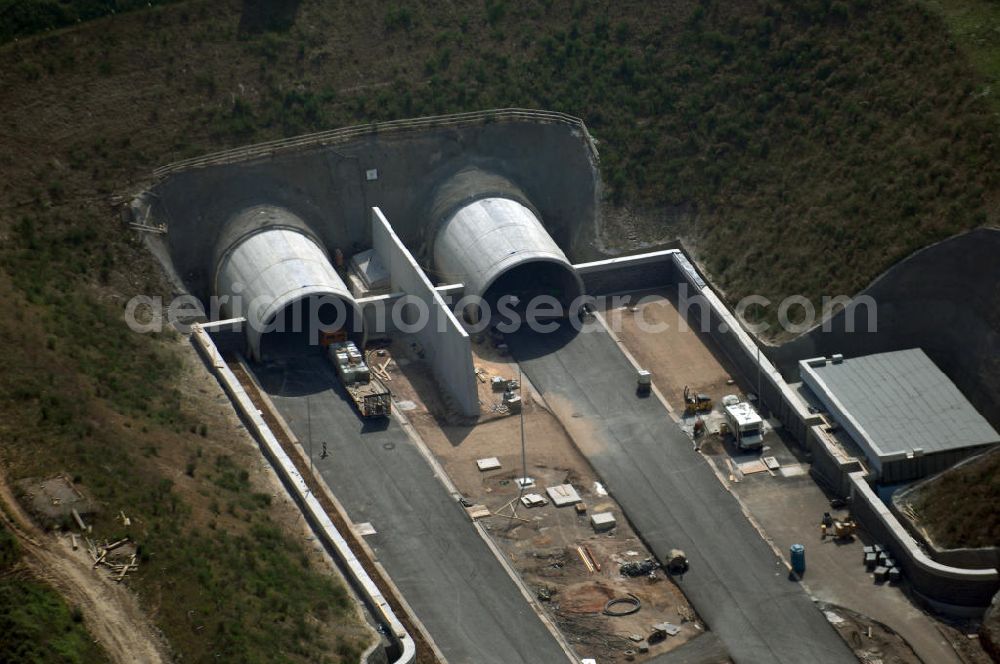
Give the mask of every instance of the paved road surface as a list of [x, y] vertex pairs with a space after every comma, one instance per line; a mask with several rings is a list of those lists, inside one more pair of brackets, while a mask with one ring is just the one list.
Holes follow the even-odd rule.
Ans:
[[736, 662], [785, 663], [791, 664], [856, 662], [855, 657], [798, 584], [788, 579], [786, 568], [745, 517], [737, 501], [724, 487], [655, 397], [640, 398], [635, 395], [635, 371], [608, 334], [595, 322], [582, 333], [573, 335], [571, 329], [543, 335], [528, 330], [508, 337], [510, 348], [526, 374], [580, 446], [645, 541], [662, 560], [672, 547], [686, 550], [691, 568], [679, 583], [682, 589]]
[[[379, 426], [366, 425], [354, 412], [330, 367], [319, 355], [253, 366], [254, 373], [307, 451], [311, 427], [314, 459], [319, 471], [355, 522], [371, 522], [378, 533], [367, 540], [450, 664], [548, 664], [568, 661], [564, 653], [471, 525], [460, 505], [447, 492], [420, 453], [394, 420]], [[327, 441], [329, 457], [320, 461], [321, 442]]]

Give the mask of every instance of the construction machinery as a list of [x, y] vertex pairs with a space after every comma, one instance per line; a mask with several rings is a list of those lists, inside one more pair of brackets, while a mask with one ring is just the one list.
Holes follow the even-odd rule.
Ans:
[[327, 352], [336, 369], [338, 377], [354, 403], [359, 413], [365, 418], [388, 417], [391, 411], [391, 393], [381, 380], [372, 374], [361, 353], [353, 341], [337, 341], [327, 344]]
[[331, 344], [341, 342], [347, 342], [347, 334], [345, 329], [341, 328], [336, 330], [322, 330], [319, 337], [320, 345], [324, 348], [328, 348]]
[[827, 511], [821, 521], [821, 539], [831, 536], [836, 540], [847, 540], [853, 538], [857, 529], [857, 524], [852, 518], [842, 519], [834, 519]]
[[710, 412], [714, 406], [713, 400], [709, 395], [701, 393], [694, 394], [687, 385], [685, 386], [683, 395], [685, 404], [684, 411], [685, 415], [692, 415], [697, 413]]
[[644, 396], [650, 394], [651, 390], [651, 374], [648, 370], [640, 369], [637, 372], [637, 395]]
[[689, 565], [688, 559], [684, 551], [679, 549], [671, 549], [668, 557], [665, 566], [669, 574], [674, 575], [682, 575], [689, 570]]

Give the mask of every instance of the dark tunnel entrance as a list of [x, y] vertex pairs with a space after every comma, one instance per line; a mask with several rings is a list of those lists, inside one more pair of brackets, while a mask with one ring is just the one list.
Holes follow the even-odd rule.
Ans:
[[260, 359], [268, 360], [309, 355], [322, 356], [327, 342], [344, 338], [355, 342], [359, 348], [364, 348], [364, 334], [362, 316], [355, 303], [341, 297], [325, 294], [305, 297], [291, 303], [269, 318], [260, 337]]
[[514, 310], [523, 320], [534, 303], [535, 309], [530, 313], [540, 319], [560, 319], [574, 313], [574, 304], [583, 294], [582, 282], [572, 267], [561, 262], [542, 260], [534, 260], [519, 264], [504, 272], [488, 286], [483, 296], [484, 304], [488, 306], [491, 313], [491, 323], [501, 322], [503, 311]]

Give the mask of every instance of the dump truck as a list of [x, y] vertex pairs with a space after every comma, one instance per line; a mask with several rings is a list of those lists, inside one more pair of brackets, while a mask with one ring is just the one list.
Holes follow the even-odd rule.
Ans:
[[327, 347], [327, 352], [336, 369], [338, 377], [353, 401], [359, 413], [365, 418], [389, 417], [391, 410], [391, 395], [389, 390], [377, 377], [373, 376], [362, 354], [353, 341], [340, 341], [331, 343]]

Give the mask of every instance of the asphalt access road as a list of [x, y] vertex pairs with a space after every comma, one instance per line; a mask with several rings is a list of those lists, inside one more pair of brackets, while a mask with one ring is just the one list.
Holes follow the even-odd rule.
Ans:
[[[395, 420], [366, 421], [357, 416], [329, 363], [319, 356], [306, 356], [250, 367], [307, 451], [311, 432], [314, 464], [355, 523], [370, 522], [378, 533], [365, 538], [450, 664], [531, 664], [567, 662], [567, 657], [470, 523], [463, 509], [435, 476], [430, 466]], [[323, 440], [327, 443], [328, 458], [320, 459]]]
[[507, 337], [508, 345], [530, 380], [573, 436], [586, 441], [580, 447], [639, 533], [662, 561], [673, 547], [685, 550], [691, 568], [678, 583], [697, 611], [717, 635], [736, 662], [785, 663], [791, 664], [857, 662], [856, 658], [799, 585], [788, 578], [787, 569], [748, 521], [735, 498], [725, 488], [655, 396], [637, 397], [635, 370], [602, 326], [594, 321], [577, 334], [567, 327], [546, 335], [526, 330]]

